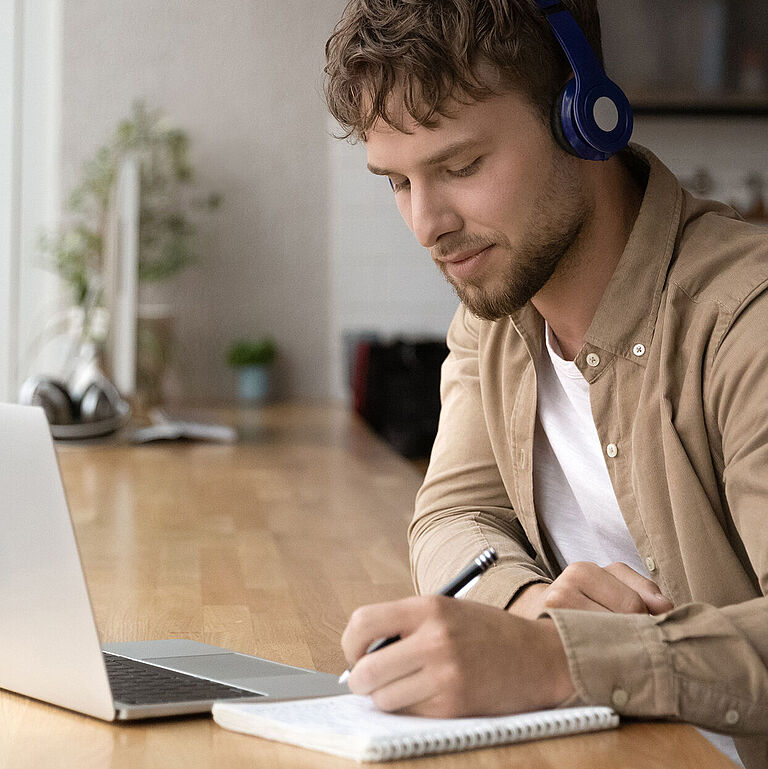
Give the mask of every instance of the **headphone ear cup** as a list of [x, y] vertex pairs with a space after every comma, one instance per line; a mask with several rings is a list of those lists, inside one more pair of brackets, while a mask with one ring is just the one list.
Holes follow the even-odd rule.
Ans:
[[68, 425], [77, 421], [78, 417], [77, 404], [72, 398], [65, 384], [58, 380], [51, 378], [36, 376], [26, 380], [22, 386], [19, 396], [19, 402], [24, 405], [40, 406], [44, 409], [48, 423], [55, 425]]
[[567, 85], [559, 92], [550, 112], [550, 124], [552, 133], [556, 141], [561, 148], [568, 153], [576, 157], [581, 157], [569, 140], [566, 135], [563, 123], [565, 119], [563, 115], [563, 103], [565, 95], [565, 89], [569, 86]]
[[119, 393], [112, 383], [104, 377], [99, 377], [97, 381], [90, 382], [79, 398], [79, 417], [82, 422], [94, 422], [114, 418], [118, 413], [121, 399]]

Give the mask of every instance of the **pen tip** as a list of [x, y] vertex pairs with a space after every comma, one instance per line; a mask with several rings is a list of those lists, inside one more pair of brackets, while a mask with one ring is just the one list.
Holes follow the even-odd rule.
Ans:
[[345, 684], [350, 674], [350, 669], [346, 669], [340, 676], [337, 682], [341, 685]]

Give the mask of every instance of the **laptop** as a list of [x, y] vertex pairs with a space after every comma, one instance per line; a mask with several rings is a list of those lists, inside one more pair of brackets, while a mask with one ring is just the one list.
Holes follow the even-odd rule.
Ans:
[[49, 427], [42, 408], [0, 404], [0, 688], [106, 720], [139, 719], [209, 712], [214, 700], [292, 699], [349, 693], [347, 686], [339, 685], [337, 676], [278, 663], [191, 640], [178, 639], [100, 644]]

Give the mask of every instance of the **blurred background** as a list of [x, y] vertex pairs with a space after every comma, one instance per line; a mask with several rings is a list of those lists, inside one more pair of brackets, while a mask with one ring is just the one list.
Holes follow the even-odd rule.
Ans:
[[[74, 349], [85, 339], [108, 348], [117, 344], [100, 305], [135, 325], [139, 343], [139, 384], [150, 401], [228, 402], [237, 399], [237, 362], [252, 356], [273, 359], [272, 399], [353, 402], [350, 374], [358, 339], [442, 340], [458, 301], [399, 218], [386, 181], [365, 171], [364, 148], [337, 140], [321, 94], [324, 45], [345, 4], [337, 0], [2, 0], [0, 31], [0, 400], [15, 400], [22, 382], [33, 374], [67, 375]], [[762, 0], [606, 0], [602, 2], [606, 68], [628, 92], [637, 112], [634, 139], [655, 151], [695, 193], [732, 203], [757, 222], [766, 217], [768, 160], [768, 10]], [[128, 253], [138, 260], [138, 290], [116, 311], [126, 284], [103, 277]], [[129, 229], [138, 212], [145, 228], [132, 245]]]

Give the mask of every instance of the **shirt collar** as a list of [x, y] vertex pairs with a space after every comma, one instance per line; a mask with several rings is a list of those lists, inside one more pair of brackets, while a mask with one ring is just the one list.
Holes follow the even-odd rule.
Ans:
[[631, 168], [647, 173], [648, 180], [639, 212], [625, 248], [585, 336], [585, 345], [575, 361], [583, 370], [583, 360], [589, 353], [589, 347], [596, 347], [644, 366], [646, 351], [650, 345], [669, 266], [673, 255], [680, 225], [683, 199], [682, 189], [677, 179], [655, 155], [645, 148], [632, 144], [624, 154], [624, 159]]
[[[574, 361], [586, 379], [591, 382], [603, 371], [610, 356], [595, 354], [596, 349], [620, 356], [644, 366], [653, 333], [661, 297], [680, 228], [683, 200], [683, 192], [678, 180], [654, 154], [640, 145], [632, 144], [622, 152], [622, 158], [636, 175], [648, 178], [640, 209], [627, 243], [585, 336], [585, 343]], [[530, 301], [510, 316], [513, 324], [527, 346], [534, 360], [543, 350], [543, 320]]]

